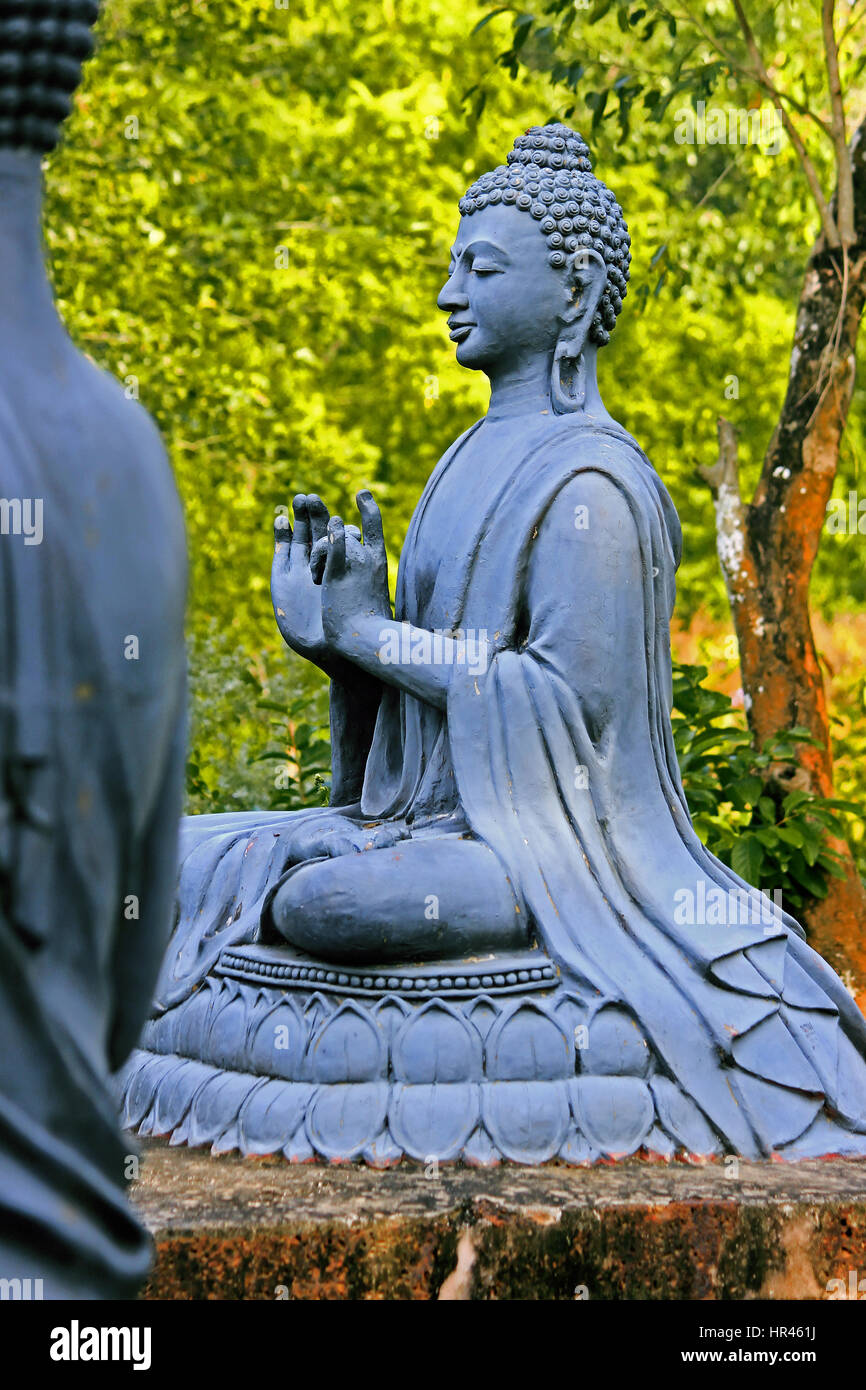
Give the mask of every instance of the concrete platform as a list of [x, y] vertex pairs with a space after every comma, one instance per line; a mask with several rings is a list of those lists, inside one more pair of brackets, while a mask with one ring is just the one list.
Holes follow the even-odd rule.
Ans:
[[141, 1180], [133, 1185], [133, 1202], [155, 1239], [158, 1260], [144, 1296], [151, 1299], [290, 1299], [317, 1300], [543, 1299], [547, 1300], [824, 1299], [862, 1278], [866, 1298], [866, 1161], [834, 1159], [784, 1163], [664, 1164], [635, 1160], [608, 1166], [474, 1169], [403, 1164], [380, 1172], [357, 1165], [326, 1166], [223, 1157], [149, 1140], [143, 1147]]

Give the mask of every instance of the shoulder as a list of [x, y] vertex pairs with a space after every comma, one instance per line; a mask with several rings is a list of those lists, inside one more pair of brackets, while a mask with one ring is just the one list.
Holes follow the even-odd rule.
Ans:
[[548, 544], [566, 536], [572, 540], [576, 532], [591, 542], [606, 543], [624, 540], [627, 535], [635, 532], [632, 503], [628, 489], [606, 470], [589, 466], [566, 478], [553, 496], [537, 530], [537, 539]]

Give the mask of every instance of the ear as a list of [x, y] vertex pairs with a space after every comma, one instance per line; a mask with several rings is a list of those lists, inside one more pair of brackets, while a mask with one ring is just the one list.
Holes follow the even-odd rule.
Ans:
[[584, 350], [589, 332], [606, 284], [607, 269], [602, 257], [594, 249], [580, 248], [569, 257], [566, 269], [571, 289], [570, 302], [567, 308], [560, 316], [563, 326], [554, 353], [551, 376], [550, 391], [554, 412], [559, 414], [581, 410], [584, 406], [586, 386], [586, 364], [584, 358]]
[[570, 255], [566, 265], [566, 271], [572, 290], [571, 302], [560, 318], [569, 330], [567, 335], [570, 340], [579, 340], [582, 346], [603, 294], [607, 277], [607, 268], [601, 255], [592, 248], [581, 247]]

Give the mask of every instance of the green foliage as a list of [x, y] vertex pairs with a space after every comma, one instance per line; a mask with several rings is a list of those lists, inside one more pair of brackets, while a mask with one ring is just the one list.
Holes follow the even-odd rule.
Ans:
[[826, 897], [829, 875], [842, 875], [837, 854], [827, 838], [847, 839], [846, 817], [858, 814], [858, 806], [841, 799], [822, 797], [785, 786], [785, 774], [793, 769], [798, 744], [813, 741], [807, 730], [793, 729], [770, 740], [760, 752], [754, 750], [745, 724], [727, 696], [706, 687], [707, 667], [675, 663], [674, 669], [674, 740], [687, 801], [697, 832], [709, 849], [744, 879], [765, 891], [781, 890], [783, 905], [797, 916], [811, 899]]
[[293, 810], [318, 805], [327, 805], [330, 793], [330, 732], [328, 723], [314, 724], [309, 723], [310, 705], [306, 696], [293, 700], [286, 709], [281, 703], [262, 697], [257, 702], [257, 708], [270, 710], [273, 714], [274, 740], [254, 761], [275, 763], [273, 789], [268, 804], [269, 808], [277, 810]]
[[[615, 6], [590, 29], [587, 12], [562, 4], [558, 16], [521, 24], [517, 79], [497, 60], [512, 14], [502, 13], [469, 38], [491, 6], [445, 0], [345, 0], [339, 7], [295, 0], [285, 9], [268, 0], [105, 0], [97, 49], [62, 146], [48, 163], [46, 223], [50, 263], [61, 309], [75, 342], [137, 393], [163, 430], [185, 505], [192, 562], [189, 620], [191, 679], [190, 811], [246, 808], [317, 796], [315, 777], [324, 749], [318, 733], [301, 752], [300, 781], [276, 787], [275, 771], [292, 753], [292, 733], [261, 700], [289, 709], [305, 698], [304, 723], [319, 731], [326, 720], [322, 680], [284, 652], [267, 595], [274, 513], [298, 490], [319, 491], [332, 510], [352, 511], [355, 490], [369, 485], [382, 503], [393, 570], [414, 503], [439, 455], [487, 406], [484, 379], [458, 368], [435, 299], [446, 272], [460, 194], [480, 172], [501, 162], [517, 131], [573, 108], [570, 120], [591, 137], [596, 168], [624, 205], [634, 242], [631, 292], [599, 371], [607, 405], [647, 449], [670, 489], [686, 531], [677, 613], [685, 623], [698, 612], [728, 623], [709, 496], [693, 466], [714, 456], [716, 416], [731, 415], [756, 469], [784, 393], [796, 294], [813, 225], [791, 156], [744, 149], [720, 182], [730, 150], [676, 145], [672, 112], [650, 129], [649, 109], [622, 83], [604, 105], [585, 98], [604, 87], [613, 56], [626, 51], [635, 70], [674, 62], [665, 25], [619, 27]], [[834, 613], [866, 590], [866, 568], [829, 563], [839, 551], [824, 545], [813, 587], [818, 602]], [[859, 687], [844, 686], [845, 746], [866, 738]], [[855, 485], [863, 433], [856, 407], [839, 490]], [[866, 759], [849, 759], [843, 794], [863, 795]], [[617, 112], [630, 100], [630, 135], [623, 142]], [[799, 45], [795, 61], [818, 63], [817, 48]], [[568, 36], [557, 27], [571, 13], [581, 22]], [[568, 59], [569, 71], [552, 82], [553, 64]]]
[[198, 813], [256, 809], [293, 809], [327, 800], [329, 761], [326, 682], [318, 672], [283, 648], [279, 661], [270, 661], [268, 653], [259, 653], [251, 669], [249, 655], [213, 626], [202, 635], [192, 634], [188, 640], [191, 717], [191, 736], [187, 770], [187, 812]]

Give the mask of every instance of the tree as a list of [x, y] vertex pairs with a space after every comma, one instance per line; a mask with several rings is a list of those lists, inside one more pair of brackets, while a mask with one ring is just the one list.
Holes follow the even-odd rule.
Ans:
[[[725, 416], [718, 420], [718, 461], [698, 470], [714, 496], [718, 551], [736, 630], [749, 724], [759, 750], [773, 737], [800, 726], [814, 741], [800, 743], [797, 763], [772, 764], [766, 774], [766, 791], [779, 803], [795, 788], [830, 797], [833, 774], [828, 715], [821, 666], [812, 630], [809, 591], [854, 391], [856, 341], [866, 293], [866, 111], [861, 80], [864, 67], [862, 0], [846, 5], [822, 0], [818, 17], [810, 3], [762, 7], [760, 17], [751, 21], [741, 0], [701, 13], [695, 6], [601, 0], [592, 7], [550, 0], [540, 17], [511, 9], [511, 42], [498, 60], [515, 76], [521, 64], [546, 67], [558, 88], [582, 94], [595, 129], [615, 119], [621, 140], [626, 141], [638, 108], [646, 125], [667, 120], [675, 97], [688, 100], [710, 142], [706, 102], [718, 90], [725, 92], [724, 118], [740, 103], [736, 139], [749, 141], [749, 113], [773, 112], [812, 208], [804, 223], [817, 226], [802, 281], [784, 399], [750, 500], [743, 483], [736, 428]], [[866, 986], [866, 893], [846, 842], [836, 841], [844, 876], [830, 879], [826, 896], [812, 899], [806, 918], [813, 942], [835, 965]], [[720, 199], [729, 165], [708, 185], [700, 203]], [[665, 173], [678, 153], [667, 147], [658, 164]], [[715, 144], [731, 140], [729, 120], [723, 134], [715, 131]], [[785, 192], [776, 186], [772, 196], [781, 203]]]

